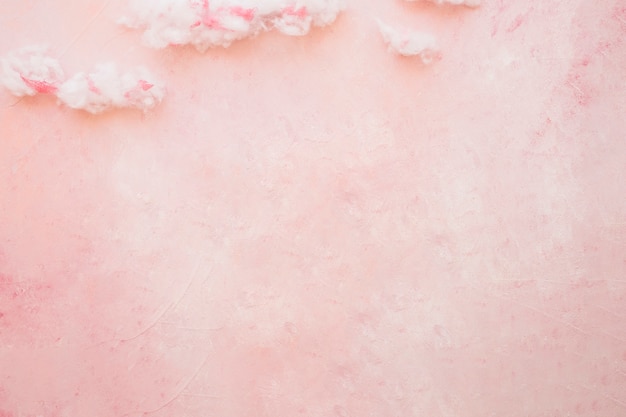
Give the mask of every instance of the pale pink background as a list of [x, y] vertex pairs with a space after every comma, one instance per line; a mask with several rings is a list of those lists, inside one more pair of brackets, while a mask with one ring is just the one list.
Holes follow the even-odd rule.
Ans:
[[[113, 23], [126, 10], [122, 0], [5, 0], [0, 3], [0, 51], [47, 41], [70, 74], [110, 59], [124, 65], [146, 64], [168, 84], [169, 93], [162, 106], [146, 116], [132, 111], [93, 116], [59, 107], [48, 96], [18, 100], [0, 92], [0, 417], [366, 416], [497, 417], [626, 416], [626, 41], [626, 5], [623, 0], [487, 0], [480, 9], [446, 9], [386, 0], [353, 0], [336, 25], [301, 39], [271, 34], [201, 55], [190, 49], [152, 51], [141, 46], [138, 33], [125, 31]], [[376, 16], [390, 23], [431, 30], [442, 40], [443, 60], [429, 67], [388, 55], [375, 29]]]

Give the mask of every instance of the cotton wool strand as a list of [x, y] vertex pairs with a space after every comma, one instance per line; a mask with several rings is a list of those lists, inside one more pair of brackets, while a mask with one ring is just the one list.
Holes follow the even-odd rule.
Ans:
[[297, 36], [307, 35], [312, 27], [322, 27], [333, 23], [343, 8], [343, 0], [165, 0], [133, 0], [130, 6], [130, 14], [118, 22], [130, 28], [143, 30], [143, 41], [147, 46], [158, 49], [173, 46], [193, 45], [201, 53], [212, 47], [229, 47], [233, 42], [256, 36], [263, 31], [276, 30], [284, 35]]
[[59, 89], [57, 96], [61, 103], [73, 109], [81, 109], [93, 114], [98, 114], [113, 108], [133, 108], [145, 111], [151, 109], [161, 102], [165, 93], [164, 87], [159, 83], [155, 81], [153, 76], [144, 68], [140, 67], [128, 72], [120, 72], [114, 63], [100, 64], [92, 73], [79, 72], [62, 84]]

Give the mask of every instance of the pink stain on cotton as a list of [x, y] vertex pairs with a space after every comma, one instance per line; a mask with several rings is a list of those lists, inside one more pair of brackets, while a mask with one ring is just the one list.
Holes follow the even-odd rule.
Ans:
[[255, 12], [254, 9], [241, 7], [242, 6], [237, 6], [233, 7], [229, 8], [230, 13], [236, 16], [242, 17], [245, 20], [249, 22], [253, 20], [255, 16]]
[[46, 94], [54, 94], [58, 91], [58, 87], [49, 82], [37, 80], [32, 80], [27, 78], [20, 74], [21, 79], [23, 80], [25, 84], [34, 89], [37, 93]]
[[191, 28], [199, 27], [199, 26], [203, 25], [208, 28], [219, 29], [221, 26], [218, 19], [212, 14], [210, 9], [208, 0], [203, 0], [201, 4], [201, 9], [199, 13], [201, 19], [191, 25]]
[[100, 94], [102, 93], [100, 89], [96, 86], [92, 78], [91, 77], [87, 77], [87, 83], [89, 91], [90, 91], [96, 94]]
[[154, 84], [150, 83], [145, 80], [139, 80], [138, 83], [139, 87], [144, 91], [147, 91], [154, 87]]

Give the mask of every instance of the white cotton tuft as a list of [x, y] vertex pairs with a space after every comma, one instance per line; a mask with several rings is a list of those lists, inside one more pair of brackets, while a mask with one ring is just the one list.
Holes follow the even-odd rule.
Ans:
[[131, 5], [131, 15], [120, 20], [120, 23], [129, 27], [143, 30], [143, 41], [148, 47], [161, 48], [173, 45], [192, 45], [201, 52], [216, 46], [228, 47], [235, 41], [255, 36], [263, 31], [275, 29], [284, 34], [294, 36], [301, 36], [307, 34], [313, 26], [323, 26], [333, 23], [343, 8], [343, 0], [132, 0]]
[[418, 56], [424, 64], [428, 64], [440, 56], [440, 54], [435, 37], [431, 34], [413, 31], [402, 28], [396, 29], [380, 21], [377, 21], [381, 35], [389, 50], [403, 56]]
[[187, 0], [135, 0], [131, 2], [132, 16], [121, 18], [120, 23], [130, 28], [139, 29], [144, 29], [143, 38], [144, 42], [148, 45], [155, 48], [161, 48], [171, 45], [184, 45], [192, 42], [192, 38], [191, 29], [197, 20], [197, 12], [192, 8]]
[[[425, 1], [429, 1], [438, 5], [445, 5], [443, 4], [452, 5], [462, 5], [470, 7], [479, 7], [481, 4], [481, 0], [427, 0]], [[407, 0], [405, 1], [414, 2], [419, 0]]]
[[149, 72], [142, 68], [138, 68], [131, 72], [120, 73], [114, 64], [110, 63], [99, 66], [93, 73], [79, 73], [75, 75], [60, 86], [57, 96], [62, 103], [73, 109], [82, 109], [93, 114], [99, 113], [112, 108], [137, 108], [145, 111], [154, 107], [162, 101], [165, 91], [161, 85], [153, 80]]
[[39, 93], [46, 94], [52, 94], [56, 92], [59, 84], [63, 81], [64, 76], [62, 68], [57, 60], [47, 55], [46, 48], [39, 46], [31, 46], [20, 49], [10, 54], [0, 60], [0, 82], [14, 95], [19, 97], [26, 96], [33, 96]]
[[343, 3], [339, 1], [325, 0], [307, 0], [309, 1], [291, 2], [289, 5], [281, 7], [279, 12], [271, 19], [271, 25], [281, 33], [291, 36], [302, 36], [307, 34], [312, 26], [319, 27], [323, 27], [332, 24], [343, 9]]

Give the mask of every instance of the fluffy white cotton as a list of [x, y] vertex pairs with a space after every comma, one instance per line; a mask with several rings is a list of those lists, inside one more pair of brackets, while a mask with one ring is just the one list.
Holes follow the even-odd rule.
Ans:
[[131, 15], [119, 21], [129, 27], [143, 30], [143, 41], [148, 47], [161, 48], [172, 45], [194, 45], [200, 52], [215, 46], [227, 47], [235, 41], [254, 36], [263, 31], [275, 29], [286, 35], [299, 36], [307, 34], [312, 26], [324, 26], [332, 23], [343, 8], [342, 4], [343, 0], [132, 0], [131, 5]]
[[46, 94], [52, 94], [56, 92], [59, 84], [63, 81], [64, 76], [63, 71], [58, 61], [48, 55], [45, 47], [35, 46], [29, 46], [21, 49], [9, 54], [0, 60], [0, 82], [14, 95], [19, 97], [26, 96], [33, 96], [39, 93]]
[[[462, 5], [470, 7], [477, 7], [481, 5], [481, 0], [426, 0], [424, 1], [429, 1], [438, 5], [442, 5], [446, 4], [453, 5]], [[411, 2], [420, 1], [418, 0], [405, 0]]]
[[416, 56], [420, 58], [423, 63], [428, 64], [438, 57], [440, 54], [435, 37], [427, 33], [413, 31], [403, 28], [394, 28], [378, 20], [379, 30], [384, 41], [388, 46], [389, 50], [403, 56]]
[[340, 1], [324, 0], [307, 0], [309, 1], [293, 2], [287, 6], [280, 8], [280, 12], [275, 14], [271, 19], [271, 25], [277, 30], [285, 35], [296, 36], [302, 36], [307, 34], [310, 30], [311, 26], [322, 27], [332, 24], [344, 7]]
[[164, 88], [154, 80], [148, 71], [142, 68], [138, 68], [130, 72], [120, 73], [113, 63], [98, 66], [93, 73], [79, 73], [73, 76], [60, 86], [57, 96], [62, 103], [73, 109], [82, 109], [94, 114], [100, 113], [111, 108], [137, 108], [145, 111], [152, 108], [162, 101], [164, 94]]

